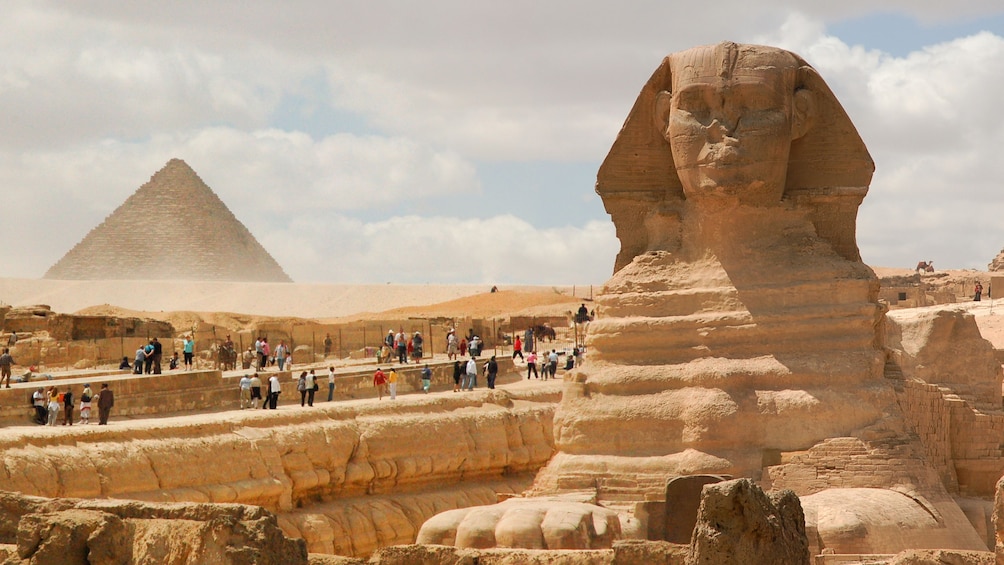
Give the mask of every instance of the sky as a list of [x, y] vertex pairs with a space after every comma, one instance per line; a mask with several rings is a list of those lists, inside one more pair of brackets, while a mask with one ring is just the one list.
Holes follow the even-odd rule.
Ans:
[[[594, 187], [596, 172], [645, 82], [666, 54], [723, 40], [779, 46], [798, 53], [817, 69], [846, 109], [876, 162], [876, 172], [858, 218], [858, 243], [866, 264], [908, 268], [930, 259], [938, 269], [984, 268], [1004, 246], [1004, 113], [1004, 6], [997, 0], [950, 1], [912, 0], [820, 2], [721, 0], [709, 5], [661, 0], [617, 2], [432, 0], [428, 2], [388, 1], [6, 1], [0, 25], [0, 277], [38, 278], [173, 157], [185, 159], [297, 282], [344, 283], [600, 284], [610, 276], [619, 244]], [[177, 268], [181, 258], [164, 257], [165, 268]]]

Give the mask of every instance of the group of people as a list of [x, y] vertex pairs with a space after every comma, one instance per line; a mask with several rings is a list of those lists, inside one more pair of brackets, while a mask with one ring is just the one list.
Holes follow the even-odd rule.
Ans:
[[[453, 368], [454, 392], [465, 390], [471, 391], [477, 386], [478, 364], [476, 357], [472, 356], [463, 366], [460, 360], [455, 360]], [[499, 369], [496, 356], [492, 355], [481, 367], [482, 374], [486, 377], [487, 385], [489, 389], [495, 389], [495, 384]]]
[[[399, 378], [397, 371], [393, 367], [385, 374], [379, 366], [375, 372], [373, 378], [373, 384], [378, 393], [378, 399], [380, 401], [386, 392], [393, 401], [397, 396], [397, 385]], [[428, 364], [425, 364], [420, 374], [423, 393], [429, 393], [431, 389], [432, 372]]]
[[[277, 409], [278, 403], [282, 390], [282, 386], [278, 374], [273, 374], [263, 383], [261, 378], [257, 372], [251, 375], [246, 374], [239, 380], [240, 404], [241, 409], [253, 409], [261, 402], [260, 409]], [[308, 406], [312, 407], [316, 393], [320, 388], [319, 380], [313, 369], [309, 371], [303, 371], [297, 379], [296, 389], [300, 393], [301, 407]], [[335, 374], [333, 366], [328, 369], [328, 402], [332, 401], [335, 388]], [[264, 383], [265, 387], [264, 394], [262, 388]]]
[[[35, 411], [35, 421], [40, 425], [59, 426], [59, 413], [63, 412], [62, 425], [73, 425], [73, 421], [75, 409], [75, 401], [71, 386], [67, 386], [61, 393], [56, 386], [52, 386], [47, 389], [40, 387], [31, 396], [32, 405]], [[99, 425], [107, 425], [111, 410], [114, 405], [114, 395], [107, 383], [102, 383], [99, 392], [96, 397], [99, 419]], [[92, 404], [95, 400], [95, 396], [89, 384], [85, 384], [80, 398], [80, 422], [85, 425], [90, 423]]]
[[162, 368], [161, 366], [163, 351], [162, 345], [156, 337], [152, 337], [147, 344], [138, 348], [135, 354], [133, 368], [133, 374], [162, 374]]
[[390, 362], [392, 356], [396, 356], [400, 364], [407, 364], [409, 359], [413, 360], [416, 364], [421, 362], [424, 354], [424, 338], [418, 330], [410, 338], [405, 334], [402, 327], [396, 334], [393, 330], [388, 330], [388, 334], [384, 337], [379, 358], [382, 361]]

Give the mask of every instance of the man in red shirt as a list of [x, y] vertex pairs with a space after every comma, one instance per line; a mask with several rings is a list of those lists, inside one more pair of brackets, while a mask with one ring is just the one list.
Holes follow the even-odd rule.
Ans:
[[382, 400], [385, 388], [387, 384], [387, 378], [380, 368], [377, 368], [373, 378], [374, 387], [376, 387], [378, 392], [378, 399]]

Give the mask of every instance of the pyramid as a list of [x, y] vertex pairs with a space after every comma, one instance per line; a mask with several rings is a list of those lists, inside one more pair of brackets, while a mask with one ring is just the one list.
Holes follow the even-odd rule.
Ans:
[[291, 282], [290, 278], [243, 224], [233, 214], [223, 202], [183, 160], [172, 159], [46, 272], [43, 278], [81, 280], [113, 279], [118, 280], [206, 280], [272, 282]]

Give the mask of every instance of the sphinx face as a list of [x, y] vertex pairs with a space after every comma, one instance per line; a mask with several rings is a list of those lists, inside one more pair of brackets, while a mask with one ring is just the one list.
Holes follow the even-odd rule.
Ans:
[[725, 46], [700, 48], [679, 54], [674, 60], [674, 85], [669, 102], [665, 137], [671, 146], [675, 165], [687, 198], [696, 201], [727, 198], [740, 203], [763, 206], [779, 203], [783, 193], [792, 137], [792, 120], [793, 78], [796, 70], [791, 57], [782, 51], [766, 54], [775, 61], [764, 61], [764, 55], [744, 57], [740, 52], [728, 52]]

